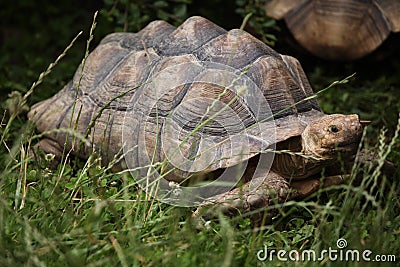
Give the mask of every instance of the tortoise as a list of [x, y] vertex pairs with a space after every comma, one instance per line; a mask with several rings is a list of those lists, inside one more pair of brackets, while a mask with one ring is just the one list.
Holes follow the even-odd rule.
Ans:
[[400, 2], [397, 0], [301, 0], [297, 1], [287, 0], [272, 0], [266, 2], [265, 9], [267, 15], [275, 19], [284, 19], [289, 30], [300, 45], [313, 54], [324, 59], [349, 61], [360, 58], [368, 54], [377, 48], [388, 36], [392, 32], [400, 32]]
[[[320, 188], [321, 169], [337, 164], [339, 155], [342, 159], [354, 157], [364, 128], [357, 115], [324, 114], [313, 96], [313, 91], [299, 62], [293, 57], [280, 54], [245, 31], [238, 29], [227, 31], [208, 20], [197, 15], [188, 19], [177, 28], [164, 21], [154, 21], [137, 33], [114, 33], [107, 35], [80, 66], [71, 81], [54, 96], [34, 105], [27, 116], [45, 136], [35, 147], [35, 151], [41, 151], [61, 157], [62, 152], [71, 152], [82, 158], [88, 158], [94, 150], [100, 155], [103, 164], [114, 163], [120, 154], [124, 159], [114, 166], [117, 170], [128, 169], [149, 192], [149, 183], [161, 186], [159, 199], [177, 205], [203, 207], [213, 202], [222, 209], [246, 211], [269, 205], [275, 201], [280, 203], [290, 197], [303, 197]], [[334, 166], [327, 176], [325, 185], [341, 183], [343, 177]], [[83, 143], [78, 142], [78, 136], [87, 137]], [[234, 201], [229, 206], [224, 201]]]

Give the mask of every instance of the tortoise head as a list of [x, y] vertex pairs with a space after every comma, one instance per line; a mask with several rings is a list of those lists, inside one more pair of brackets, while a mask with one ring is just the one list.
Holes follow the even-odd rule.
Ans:
[[335, 157], [339, 153], [343, 156], [350, 156], [356, 154], [363, 130], [363, 126], [359, 119], [358, 115], [354, 115], [333, 114], [331, 115], [327, 115], [312, 122], [306, 127], [302, 134], [302, 140], [303, 152], [308, 155], [312, 155], [324, 159], [330, 159]]

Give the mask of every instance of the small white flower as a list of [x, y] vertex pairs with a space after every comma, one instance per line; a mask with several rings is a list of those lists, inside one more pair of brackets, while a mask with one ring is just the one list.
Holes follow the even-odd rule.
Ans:
[[211, 221], [209, 220], [205, 222], [204, 225], [205, 229], [210, 230], [211, 228]]
[[169, 187], [173, 190], [171, 190], [173, 195], [175, 196], [179, 196], [181, 194], [182, 190], [183, 189], [181, 189], [179, 184], [173, 181], [170, 181], [169, 183]]
[[49, 178], [52, 173], [52, 171], [48, 168], [47, 167], [43, 170], [43, 174], [42, 172], [44, 178]]
[[51, 162], [55, 157], [55, 154], [50, 153], [45, 155], [45, 159], [47, 162]]
[[179, 184], [173, 181], [170, 181], [169, 183], [169, 187], [173, 189], [178, 187], [179, 189], [180, 185]]

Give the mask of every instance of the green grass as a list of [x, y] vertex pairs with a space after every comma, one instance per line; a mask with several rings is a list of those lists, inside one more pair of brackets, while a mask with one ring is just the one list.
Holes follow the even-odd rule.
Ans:
[[[259, 262], [256, 254], [266, 246], [270, 249], [297, 250], [314, 249], [317, 253], [330, 247], [336, 250], [336, 241], [340, 238], [346, 239], [348, 249], [371, 250], [374, 254], [396, 254], [397, 266], [400, 259], [400, 224], [399, 171], [386, 178], [377, 165], [355, 166], [351, 177], [362, 177], [360, 185], [347, 184], [321, 190], [303, 201], [287, 201], [271, 225], [253, 226], [247, 217], [224, 218], [208, 223], [202, 230], [197, 229], [190, 218], [192, 209], [170, 206], [148, 198], [136, 185], [135, 181], [127, 172], [113, 173], [93, 157], [85, 161], [72, 158], [65, 161], [55, 169], [50, 168], [50, 161], [27, 161], [26, 153], [36, 140], [33, 127], [26, 118], [27, 105], [49, 97], [48, 87], [55, 93], [71, 78], [57, 72], [57, 68], [72, 70], [77, 67], [78, 59], [74, 58], [72, 63], [56, 62], [52, 73], [37, 71], [34, 75], [27, 66], [20, 74], [24, 81], [19, 80], [3, 66], [0, 88], [6, 92], [11, 89], [19, 92], [7, 97], [8, 102], [2, 111], [0, 157], [0, 266], [244, 266], [270, 265], [270, 261]], [[326, 112], [357, 113], [364, 119], [371, 119], [373, 122], [366, 133], [364, 144], [367, 149], [378, 153], [378, 166], [386, 158], [397, 163], [400, 158], [400, 140], [397, 134], [399, 107], [400, 68], [387, 69], [383, 68], [374, 75], [370, 76], [353, 66], [334, 71], [327, 62], [307, 69], [313, 86], [319, 89], [356, 71], [355, 81], [329, 90], [320, 97], [321, 105]], [[274, 257], [273, 266], [367, 266], [367, 262], [331, 262], [326, 259], [315, 262], [283, 262]], [[43, 85], [28, 87], [35, 80], [34, 76], [39, 76], [38, 81], [43, 81]], [[80, 53], [72, 51], [82, 59], [86, 51], [81, 42]], [[397, 58], [390, 61], [396, 66], [399, 62]], [[382, 266], [393, 266], [395, 263], [387, 263]], [[375, 261], [368, 266], [378, 266]], [[73, 38], [65, 38], [65, 44]], [[40, 61], [51, 62], [47, 58]]]
[[[144, 193], [136, 188], [134, 180], [126, 173], [115, 174], [108, 172], [95, 161], [89, 161], [82, 168], [74, 169], [68, 164], [55, 170], [40, 168], [31, 163], [25, 166], [20, 160], [9, 166], [1, 175], [0, 216], [2, 223], [0, 227], [0, 266], [26, 265], [31, 266], [133, 266], [137, 265], [154, 266], [239, 266], [243, 264], [253, 266], [257, 264], [256, 253], [266, 245], [270, 248], [290, 250], [313, 249], [317, 252], [330, 247], [336, 248], [336, 239], [345, 238], [349, 248], [363, 250], [368, 249], [377, 254], [392, 254], [398, 256], [400, 251], [399, 239], [400, 231], [398, 185], [384, 182], [372, 191], [368, 184], [383, 177], [378, 170], [371, 174], [363, 174], [364, 182], [361, 186], [342, 185], [334, 189], [322, 190], [308, 200], [287, 202], [284, 209], [272, 225], [252, 227], [248, 219], [242, 217], [224, 218], [201, 230], [196, 230], [190, 219], [191, 209], [168, 206], [147, 198]], [[286, 264], [275, 259], [274, 264], [282, 266]], [[325, 266], [335, 266], [334, 263], [325, 262]], [[355, 171], [363, 173], [368, 167]], [[382, 149], [393, 149], [385, 144]]]

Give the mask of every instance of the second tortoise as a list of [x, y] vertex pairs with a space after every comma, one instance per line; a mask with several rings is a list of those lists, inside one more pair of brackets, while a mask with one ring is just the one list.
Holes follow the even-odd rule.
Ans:
[[266, 1], [265, 10], [267, 15], [275, 19], [284, 19], [288, 28], [298, 42], [306, 49], [313, 54], [317, 56], [325, 59], [347, 61], [360, 58], [374, 51], [388, 36], [391, 32], [395, 33], [400, 31], [400, 1], [396, 0], [271, 0]]

